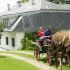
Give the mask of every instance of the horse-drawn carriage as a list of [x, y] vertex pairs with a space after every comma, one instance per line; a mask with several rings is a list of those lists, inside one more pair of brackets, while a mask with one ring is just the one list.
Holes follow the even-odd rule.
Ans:
[[43, 42], [42, 46], [39, 42], [39, 40], [36, 40], [34, 50], [34, 55], [37, 61], [38, 60], [40, 59], [40, 54], [45, 53], [47, 54], [47, 58], [46, 56], [48, 64], [51, 65], [52, 61], [52, 55], [51, 57], [52, 50], [51, 43], [52, 45], [52, 40], [50, 38], [52, 37], [48, 36], [45, 36], [43, 40]]
[[[62, 59], [65, 57], [65, 58], [69, 58], [70, 55], [68, 55], [70, 51], [68, 48], [70, 47], [70, 40], [68, 32], [61, 32], [63, 31], [59, 32], [61, 31], [57, 32], [53, 35], [51, 40], [49, 41], [52, 43], [47, 43], [48, 41], [46, 37], [44, 40], [44, 42], [42, 47], [42, 51], [40, 51], [40, 49], [37, 44], [35, 47], [34, 48], [34, 55], [37, 60], [41, 59], [40, 58], [40, 54], [42, 53], [46, 53], [47, 55], [46, 59], [47, 59], [48, 64], [51, 65], [52, 63], [53, 57], [55, 59], [56, 67], [58, 67], [58, 59], [60, 59], [59, 62], [60, 65], [61, 67], [61, 69], [62, 70], [62, 66], [61, 66], [62, 65]], [[67, 59], [66, 61], [69, 61], [70, 64], [70, 60]], [[68, 56], [64, 56], [66, 53]], [[37, 41], [35, 42], [37, 43]]]

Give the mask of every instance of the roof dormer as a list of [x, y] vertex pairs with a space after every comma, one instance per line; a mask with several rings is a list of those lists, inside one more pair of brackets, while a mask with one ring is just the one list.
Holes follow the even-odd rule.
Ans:
[[30, 4], [33, 5], [35, 4], [35, 0], [29, 0]]
[[34, 4], [40, 3], [38, 2], [42, 0], [29, 0], [29, 1], [31, 5], [36, 5]]

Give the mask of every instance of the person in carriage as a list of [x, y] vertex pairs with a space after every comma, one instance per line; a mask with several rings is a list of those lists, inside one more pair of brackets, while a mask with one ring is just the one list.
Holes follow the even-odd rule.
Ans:
[[51, 38], [52, 32], [50, 28], [50, 25], [46, 30], [42, 27], [40, 27], [37, 34], [38, 38], [37, 42], [39, 45], [38, 46], [40, 50], [41, 52], [42, 50], [43, 45], [45, 45], [49, 46], [51, 43]]
[[44, 31], [45, 31], [43, 27], [39, 27], [37, 34], [38, 38], [39, 39], [35, 41], [39, 44], [38, 46], [41, 52], [42, 50], [42, 48], [44, 40]]
[[[45, 32], [44, 32], [44, 37], [45, 37], [44, 43], [48, 44], [46, 46], [50, 46], [51, 43], [51, 40], [52, 40], [52, 30], [51, 30], [51, 27], [49, 25], [48, 28], [45, 30]], [[46, 41], [46, 40], [48, 40]], [[46, 42], [47, 42], [47, 43]]]

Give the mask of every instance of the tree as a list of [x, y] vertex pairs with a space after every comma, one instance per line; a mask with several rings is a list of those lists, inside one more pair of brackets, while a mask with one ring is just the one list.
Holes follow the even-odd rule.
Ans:
[[70, 4], [70, 0], [49, 0], [47, 1], [53, 2], [58, 4], [63, 3], [61, 4], [67, 3], [65, 4]]
[[22, 3], [27, 2], [30, 0], [21, 0], [21, 2], [24, 2]]
[[25, 35], [21, 41], [22, 46], [22, 50], [26, 50], [24, 49], [28, 50], [29, 49], [30, 51], [31, 47], [32, 43], [31, 45], [32, 39], [32, 33], [30, 32], [25, 32]]
[[[67, 3], [65, 4], [70, 4], [70, 0], [49, 0], [47, 1], [53, 2], [58, 4], [62, 3], [61, 4]], [[24, 2], [22, 3], [27, 2], [30, 0], [21, 0], [21, 2]]]
[[38, 39], [36, 35], [38, 33], [36, 32], [25, 32], [25, 34], [22, 40], [21, 41], [22, 46], [22, 50], [32, 50], [33, 49], [32, 44], [33, 46], [32, 42], [36, 40], [37, 39]]
[[1, 21], [0, 23], [0, 32], [2, 32], [5, 27], [5, 26]]

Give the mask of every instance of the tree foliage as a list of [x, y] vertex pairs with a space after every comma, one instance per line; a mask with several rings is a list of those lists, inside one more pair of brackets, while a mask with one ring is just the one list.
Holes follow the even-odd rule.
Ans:
[[58, 4], [63, 3], [61, 4], [67, 3], [65, 4], [70, 4], [70, 0], [49, 0], [47, 1], [53, 2]]
[[27, 2], [30, 0], [21, 0], [21, 2], [24, 2], [22, 3]]
[[22, 50], [26, 50], [25, 49], [27, 50], [31, 48], [31, 40], [32, 42], [31, 38], [32, 40], [31, 33], [32, 32], [25, 32], [25, 34], [22, 40], [21, 39], [22, 46]]
[[[70, 0], [49, 0], [47, 1], [53, 2], [58, 4], [63, 3], [61, 4], [67, 3], [65, 4], [70, 4]], [[27, 2], [30, 0], [21, 0], [21, 2], [24, 2], [22, 3]]]
[[35, 41], [36, 37], [37, 38], [36, 34], [38, 33], [36, 32], [25, 32], [25, 35], [21, 41], [22, 46], [22, 50], [26, 50], [24, 49], [28, 50], [32, 50], [33, 49], [32, 45], [32, 41]]
[[5, 27], [5, 26], [1, 21], [0, 23], [0, 32], [2, 32]]

